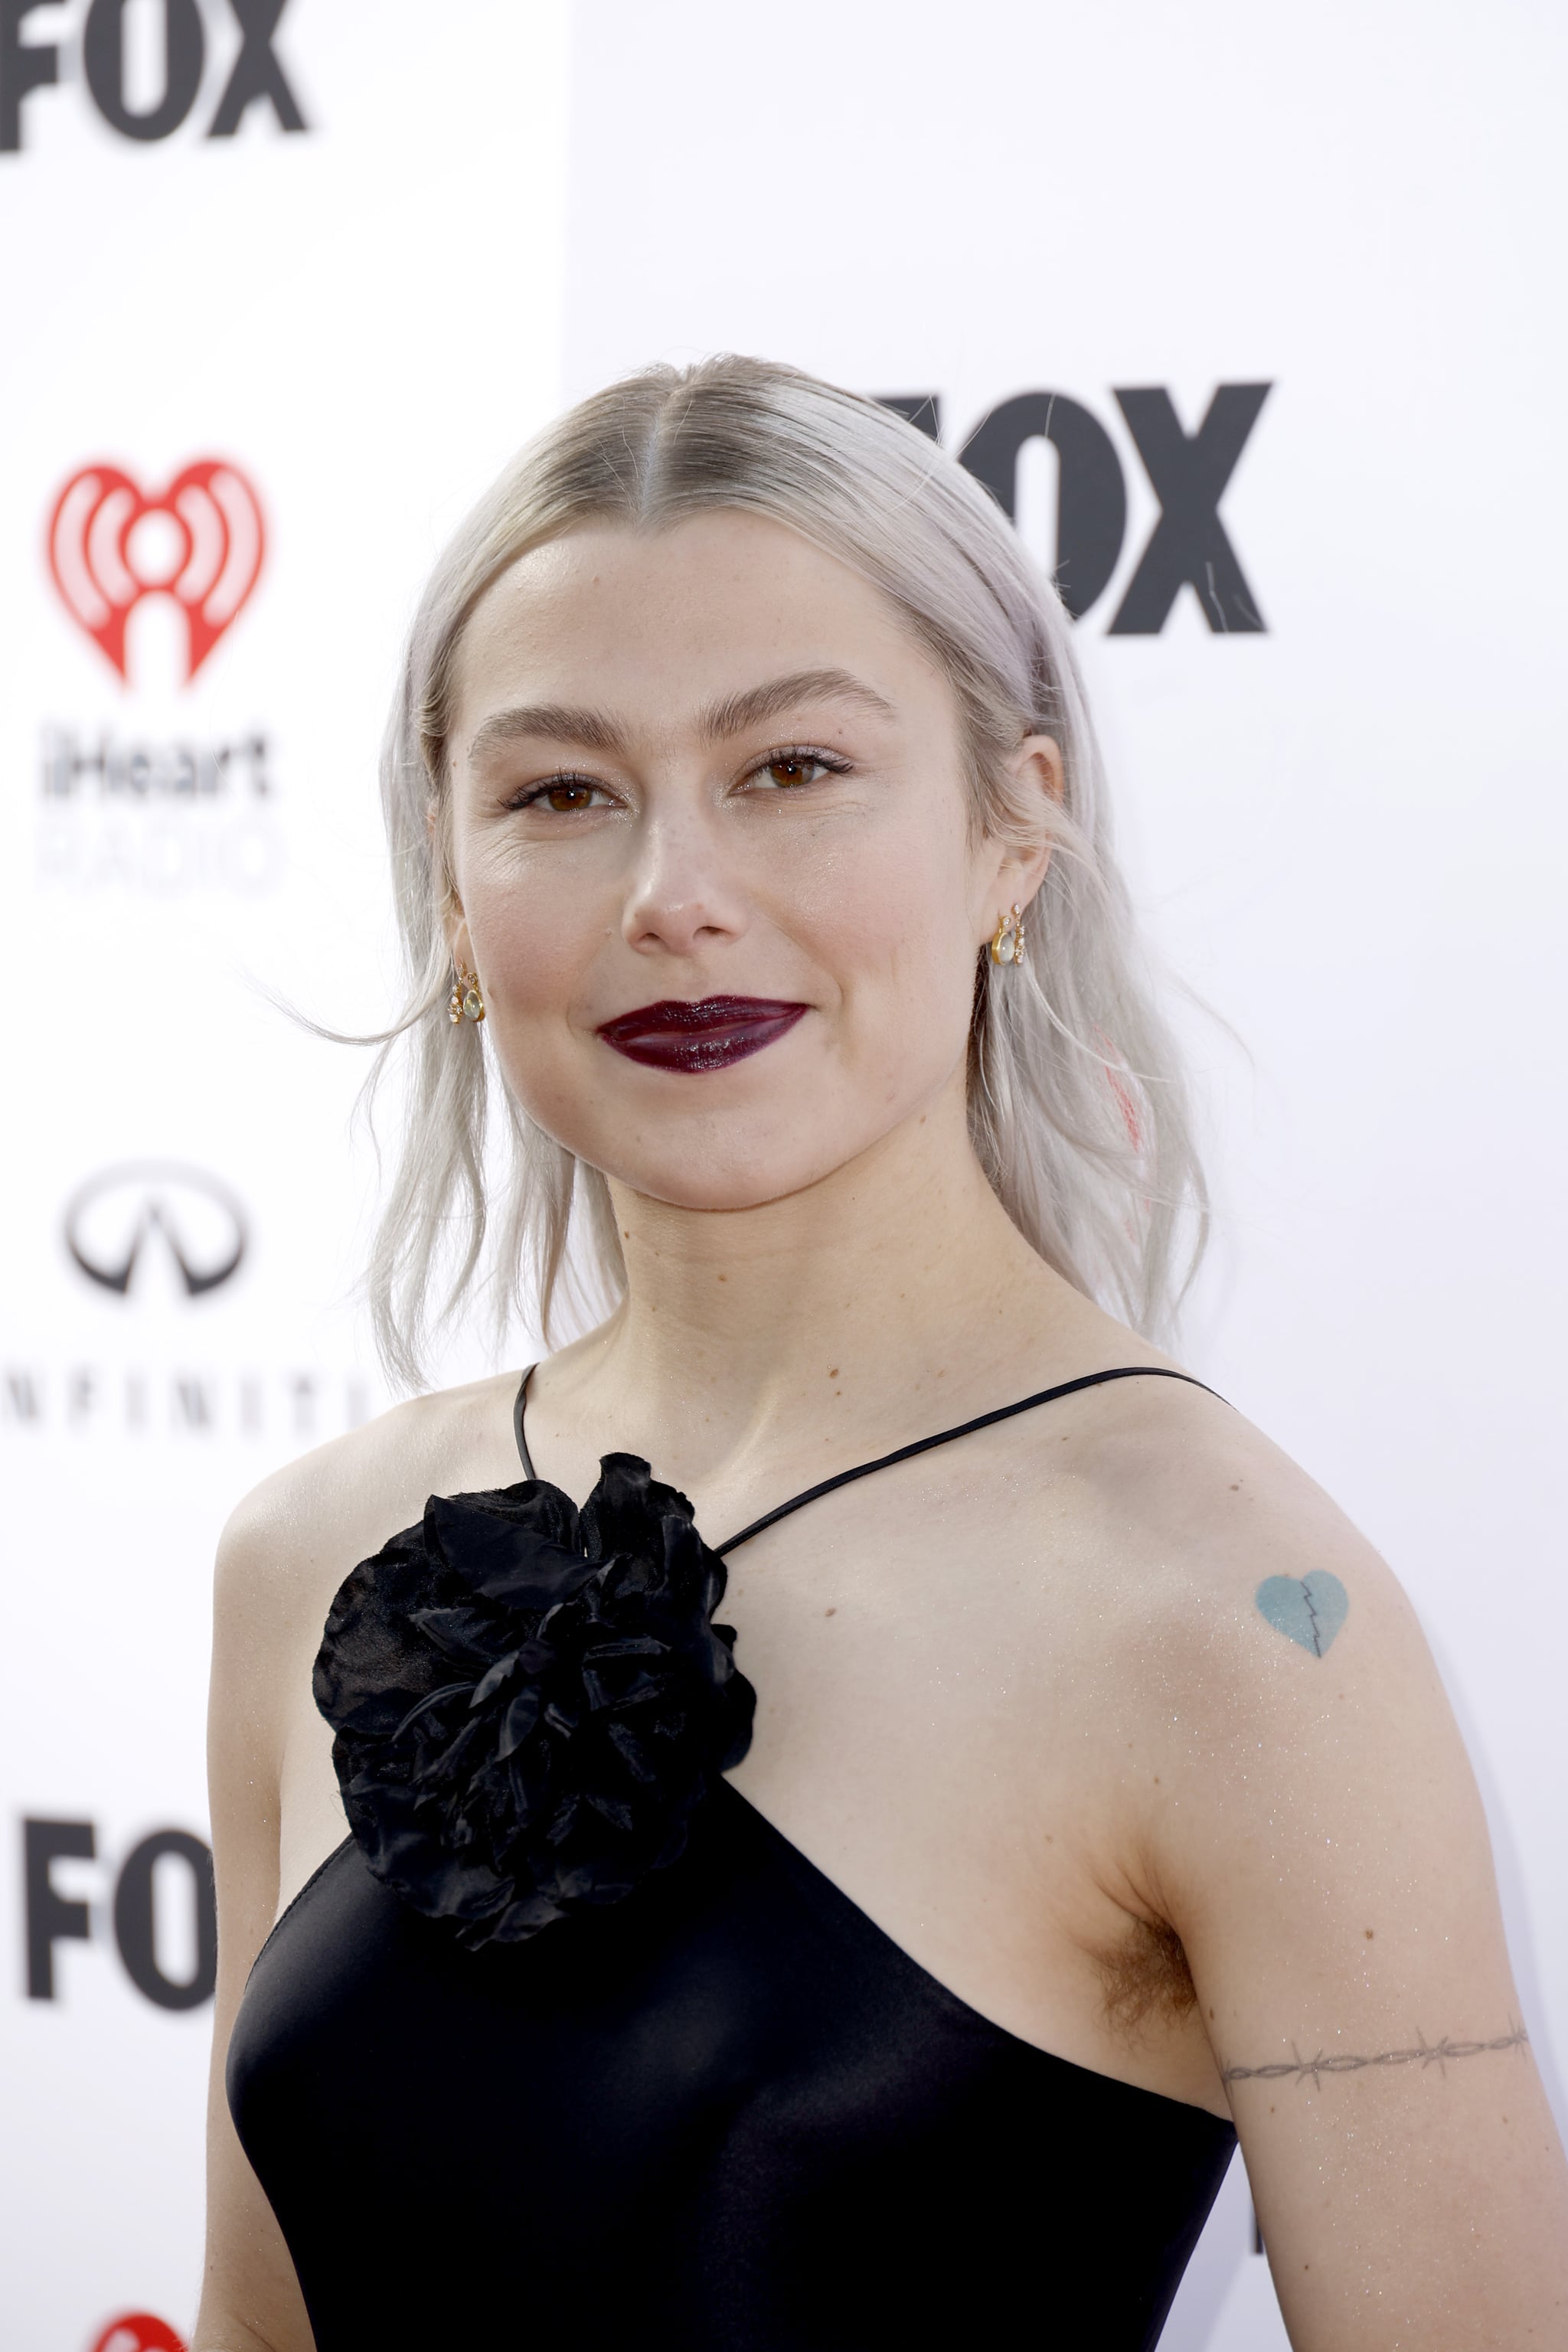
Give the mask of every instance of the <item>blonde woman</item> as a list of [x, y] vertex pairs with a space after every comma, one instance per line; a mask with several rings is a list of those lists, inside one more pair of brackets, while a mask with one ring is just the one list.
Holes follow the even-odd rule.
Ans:
[[1205, 1213], [1179, 1067], [1139, 960], [1063, 611], [981, 488], [898, 417], [788, 368], [727, 359], [633, 377], [578, 406], [525, 452], [447, 551], [420, 607], [386, 754], [384, 793], [411, 973], [406, 1136], [370, 1280], [387, 1360], [416, 1387], [430, 1292], [455, 1242], [448, 1313], [522, 1282], [547, 1315], [574, 1255], [605, 1297], [597, 1326], [531, 1369], [411, 1401], [268, 1481], [236, 1512], [219, 1562], [211, 1750], [222, 1947], [203, 2352], [552, 2344], [814, 2352], [1034, 2338], [1119, 2352], [1152, 2345], [1238, 2135], [1297, 2352], [1558, 2345], [1568, 2324], [1568, 2183], [1510, 1980], [1480, 1807], [1430, 1655], [1392, 1575], [1307, 1476], [1161, 1349]]

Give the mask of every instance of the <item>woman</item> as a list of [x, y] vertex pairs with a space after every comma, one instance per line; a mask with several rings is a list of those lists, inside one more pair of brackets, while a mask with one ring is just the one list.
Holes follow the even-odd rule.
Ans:
[[1568, 2185], [1510, 1982], [1479, 1804], [1428, 1653], [1392, 1576], [1307, 1477], [1162, 1350], [1183, 1221], [1203, 1211], [1173, 1055], [1141, 979], [1063, 613], [984, 493], [918, 433], [881, 409], [789, 370], [731, 359], [634, 377], [565, 416], [486, 499], [437, 571], [415, 627], [385, 781], [413, 976], [414, 1095], [372, 1284], [388, 1359], [411, 1381], [438, 1234], [458, 1225], [463, 1297], [484, 1258], [486, 1087], [499, 1079], [515, 1158], [495, 1256], [503, 1285], [531, 1250], [547, 1309], [573, 1213], [613, 1303], [598, 1327], [536, 1368], [412, 1401], [271, 1479], [235, 1514], [219, 1560], [211, 1765], [222, 1939], [204, 2352], [540, 2342], [726, 2347], [936, 2346], [1014, 2333], [1114, 2351], [1152, 2344], [1239, 2133], [1293, 2344], [1304, 2352], [1559, 2342], [1568, 2306]]

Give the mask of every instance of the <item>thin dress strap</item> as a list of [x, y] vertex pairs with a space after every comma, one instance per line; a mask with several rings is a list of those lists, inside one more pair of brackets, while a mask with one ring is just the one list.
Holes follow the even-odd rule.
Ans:
[[[1137, 1377], [1166, 1377], [1197, 1386], [1213, 1395], [1219, 1393], [1192, 1376], [1165, 1367], [1132, 1366], [1109, 1369], [1072, 1379], [837, 1474], [793, 1496], [715, 1548], [723, 1556], [803, 1507], [851, 1482], [1066, 1395], [1111, 1381]], [[526, 1446], [523, 1423], [526, 1391], [532, 1366], [522, 1376], [514, 1405], [514, 1427], [521, 1463], [528, 1478], [537, 1477]]]
[[537, 1480], [537, 1475], [527, 1447], [524, 1431], [525, 1401], [528, 1385], [536, 1365], [530, 1365], [522, 1374], [514, 1402], [513, 1420], [517, 1449], [525, 1477], [530, 1480]]

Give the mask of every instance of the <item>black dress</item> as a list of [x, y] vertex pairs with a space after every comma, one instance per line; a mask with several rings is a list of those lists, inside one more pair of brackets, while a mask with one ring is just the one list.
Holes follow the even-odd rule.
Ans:
[[[237, 2128], [292, 2253], [320, 2352], [426, 2352], [539, 2346], [593, 2352], [878, 2352], [1017, 2341], [1072, 2352], [1139, 2352], [1152, 2345], [1236, 2146], [1227, 2122], [1048, 2054], [989, 2022], [924, 1971], [721, 1777], [746, 1749], [752, 1696], [712, 1615], [725, 1571], [691, 1527], [689, 1507], [635, 1457], [611, 1455], [584, 1512], [531, 1475], [521, 1432], [522, 1484], [488, 1495], [431, 1499], [424, 1520], [355, 1570], [334, 1601], [315, 1676], [353, 1831], [278, 1921], [253, 1969], [231, 2039], [226, 2087]], [[826, 1482], [733, 1538], [724, 1551], [834, 1486], [1079, 1387], [1155, 1370], [1134, 1366], [1089, 1376]]]

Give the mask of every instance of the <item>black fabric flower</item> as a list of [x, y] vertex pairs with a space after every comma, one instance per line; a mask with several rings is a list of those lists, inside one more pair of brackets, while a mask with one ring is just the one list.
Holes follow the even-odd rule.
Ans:
[[698, 1536], [687, 1497], [653, 1479], [646, 1461], [619, 1453], [603, 1457], [600, 1479], [580, 1514], [558, 1487], [531, 1480], [500, 1491], [428, 1499], [423, 1519], [353, 1570], [334, 1599], [314, 1669], [315, 1701], [335, 1732], [333, 1758], [350, 1824], [374, 1875], [424, 1914], [453, 1921], [464, 1944], [521, 1941], [572, 1909], [614, 1903], [683, 1851], [693, 1810], [749, 1747], [756, 1694], [732, 1663], [733, 1629], [710, 1622], [726, 1584], [725, 1564]]

